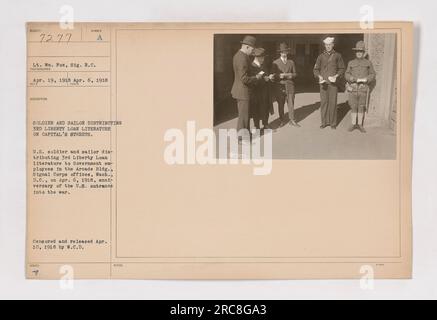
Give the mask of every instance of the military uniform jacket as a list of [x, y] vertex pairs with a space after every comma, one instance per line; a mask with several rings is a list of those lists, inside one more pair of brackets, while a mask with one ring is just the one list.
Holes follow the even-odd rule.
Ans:
[[321, 75], [325, 81], [329, 82], [328, 77], [331, 77], [337, 75], [340, 77], [344, 75], [345, 70], [345, 66], [342, 55], [333, 50], [331, 53], [325, 52], [320, 55], [319, 56], [314, 67], [314, 74], [317, 79]]
[[[357, 91], [355, 90], [363, 91], [367, 91], [368, 87], [368, 84], [374, 81], [376, 76], [376, 73], [374, 68], [372, 62], [367, 59], [355, 59], [349, 62], [345, 75], [346, 80], [348, 81], [349, 86], [349, 91]], [[367, 83], [357, 83], [357, 79], [367, 79]]]
[[242, 52], [243, 51], [238, 51], [234, 56], [233, 61], [234, 77], [234, 81], [231, 92], [233, 98], [240, 100], [249, 100], [249, 85], [255, 83], [257, 80], [255, 76], [250, 76], [249, 71], [250, 64], [251, 64], [249, 56]]
[[[273, 60], [272, 69], [272, 73], [276, 75], [276, 77], [281, 85], [285, 85], [287, 91], [288, 91], [294, 87], [294, 78], [296, 78], [297, 74], [295, 64], [292, 60], [287, 59], [286, 63], [284, 63], [282, 59], [280, 58], [279, 58], [274, 61]], [[291, 76], [281, 79], [279, 77], [281, 73], [291, 73]]]

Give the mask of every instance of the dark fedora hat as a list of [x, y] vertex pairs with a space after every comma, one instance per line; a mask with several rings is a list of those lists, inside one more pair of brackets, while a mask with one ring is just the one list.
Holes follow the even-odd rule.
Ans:
[[351, 50], [358, 51], [364, 51], [366, 50], [365, 43], [364, 41], [359, 41], [358, 43], [357, 41], [356, 47]]
[[253, 36], [247, 35], [249, 36], [245, 36], [243, 40], [242, 39], [241, 44], [244, 44], [252, 47], [255, 48], [256, 42], [256, 38]]
[[265, 56], [265, 49], [263, 48], [255, 48], [253, 54], [256, 57], [261, 57]]
[[278, 50], [278, 52], [290, 52], [290, 48], [288, 46], [285, 42], [281, 43], [280, 44]]

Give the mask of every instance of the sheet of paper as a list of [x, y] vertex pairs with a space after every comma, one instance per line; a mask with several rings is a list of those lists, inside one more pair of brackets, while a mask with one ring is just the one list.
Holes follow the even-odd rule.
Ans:
[[[412, 264], [411, 223], [412, 88], [409, 80], [412, 76], [413, 27], [411, 23], [376, 23], [374, 30], [361, 30], [358, 23], [79, 23], [61, 28], [58, 23], [27, 23], [27, 130], [28, 223], [26, 272], [29, 279], [58, 279], [65, 276], [80, 279], [309, 279], [410, 278]], [[368, 98], [364, 123], [368, 133], [347, 130], [351, 123], [347, 94], [338, 80], [338, 103], [335, 107], [336, 130], [320, 129], [320, 89], [313, 69], [318, 55], [323, 55], [323, 38], [327, 33], [336, 37], [336, 49], [347, 63], [353, 59], [355, 43], [363, 39], [376, 67], [377, 79]], [[279, 126], [278, 95], [285, 94], [271, 83], [265, 90], [267, 99], [255, 97], [252, 87], [240, 86], [239, 70], [232, 61], [244, 64], [239, 56], [243, 41], [267, 50], [266, 64], [270, 67], [278, 55], [277, 46], [284, 41], [291, 47], [289, 58], [296, 63], [294, 118], [302, 127]], [[249, 152], [232, 135], [240, 119], [244, 124], [255, 102], [262, 101], [273, 131], [254, 132]], [[229, 135], [229, 144], [220, 154], [216, 143], [221, 131]], [[257, 39], [256, 45], [250, 42], [249, 34]]]

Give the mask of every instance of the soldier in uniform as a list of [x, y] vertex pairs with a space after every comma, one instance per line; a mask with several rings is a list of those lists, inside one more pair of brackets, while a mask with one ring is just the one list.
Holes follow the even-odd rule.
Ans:
[[[282, 126], [288, 123], [292, 126], [301, 127], [295, 120], [294, 110], [295, 90], [294, 80], [297, 76], [295, 64], [292, 60], [288, 58], [289, 49], [286, 43], [281, 43], [279, 46], [280, 57], [273, 62], [272, 69], [272, 74], [275, 74], [276, 84], [273, 88], [275, 93], [275, 98], [278, 103], [279, 114]], [[289, 113], [289, 121], [286, 120], [284, 113], [285, 103], [286, 101]]]
[[345, 65], [342, 56], [334, 50], [335, 39], [331, 37], [327, 37], [324, 41], [325, 47], [326, 50], [318, 57], [314, 69], [314, 75], [319, 80], [321, 101], [321, 124], [320, 128], [325, 128], [330, 125], [332, 129], [336, 129], [337, 123], [337, 107], [338, 85], [338, 81], [341, 76], [343, 76], [345, 69]]
[[255, 126], [257, 129], [261, 129], [261, 122], [263, 129], [271, 129], [268, 124], [269, 113], [270, 109], [269, 82], [273, 80], [274, 76], [273, 74], [269, 75], [266, 66], [264, 65], [265, 55], [265, 48], [256, 48], [253, 53], [254, 59], [250, 68], [250, 75], [255, 76], [261, 74], [262, 78], [250, 85], [250, 112], [251, 116], [254, 120]]
[[363, 133], [365, 133], [364, 124], [364, 114], [367, 108], [369, 92], [369, 84], [375, 80], [376, 74], [372, 62], [365, 58], [365, 52], [366, 50], [364, 41], [359, 41], [353, 49], [356, 53], [356, 59], [349, 62], [345, 75], [347, 82], [347, 90], [349, 94], [349, 104], [351, 108], [351, 116], [352, 124], [348, 131], [352, 131], [358, 128]]
[[238, 121], [237, 128], [240, 142], [242, 140], [246, 142], [250, 141], [250, 136], [249, 129], [250, 131], [249, 114], [249, 86], [263, 77], [261, 75], [251, 76], [249, 73], [249, 69], [251, 64], [250, 57], [252, 54], [256, 44], [256, 38], [252, 36], [246, 36], [241, 42], [241, 49], [235, 54], [233, 58], [234, 80], [231, 92], [233, 98], [237, 100], [238, 114]]

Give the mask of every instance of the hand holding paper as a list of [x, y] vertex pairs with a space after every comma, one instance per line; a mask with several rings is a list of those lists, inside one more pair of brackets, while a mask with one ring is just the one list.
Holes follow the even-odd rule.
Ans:
[[332, 77], [328, 77], [328, 79], [331, 83], [335, 83], [337, 79], [337, 76], [330, 76]]

